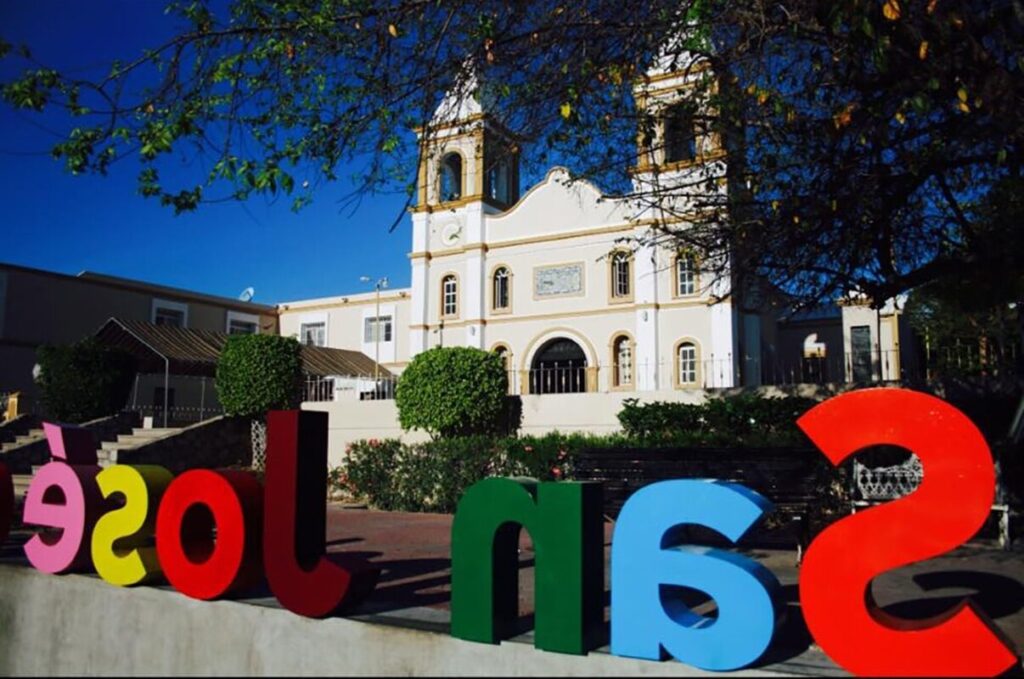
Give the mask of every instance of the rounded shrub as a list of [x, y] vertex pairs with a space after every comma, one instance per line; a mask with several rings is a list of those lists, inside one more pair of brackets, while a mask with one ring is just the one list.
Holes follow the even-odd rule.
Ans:
[[125, 351], [103, 345], [93, 338], [88, 338], [69, 346], [41, 346], [36, 352], [41, 371], [38, 382], [41, 393], [41, 400], [48, 416], [60, 421], [78, 423], [115, 414], [123, 408], [131, 391], [136, 368], [134, 358]]
[[424, 430], [432, 436], [445, 438], [478, 434], [498, 434], [510, 428], [508, 382], [502, 359], [496, 354], [469, 347], [436, 347], [415, 356], [402, 374], [397, 387], [395, 397], [401, 427], [407, 430], [415, 428]]
[[261, 417], [269, 410], [297, 408], [300, 400], [302, 372], [301, 346], [295, 338], [270, 335], [230, 335], [219, 358], [216, 374], [216, 385], [218, 396], [226, 414], [250, 417]]

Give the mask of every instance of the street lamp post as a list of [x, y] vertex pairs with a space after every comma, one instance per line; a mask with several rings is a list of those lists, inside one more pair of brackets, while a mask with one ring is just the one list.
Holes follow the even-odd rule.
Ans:
[[[375, 399], [379, 391], [379, 357], [381, 327], [380, 318], [380, 292], [382, 288], [386, 289], [388, 286], [388, 277], [379, 278], [375, 283], [375, 288], [376, 308], [374, 322], [375, 350], [374, 383], [374, 387]], [[372, 281], [371, 277], [365, 275], [360, 277], [360, 281], [366, 283]]]

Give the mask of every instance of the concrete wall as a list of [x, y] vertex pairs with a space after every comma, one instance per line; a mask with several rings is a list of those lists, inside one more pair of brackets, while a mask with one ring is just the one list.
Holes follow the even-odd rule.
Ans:
[[[521, 434], [539, 435], [555, 431], [574, 432], [611, 433], [620, 430], [617, 415], [625, 398], [639, 398], [640, 402], [661, 401], [674, 401], [699, 404], [708, 398], [705, 390], [666, 390], [654, 392], [618, 392], [575, 394], [529, 395], [521, 396], [523, 416]], [[303, 409], [329, 413], [329, 465], [336, 466], [344, 459], [346, 446], [356, 440], [375, 438], [399, 438], [409, 444], [430, 439], [424, 432], [403, 432], [398, 423], [398, 412], [393, 400], [370, 401], [307, 402], [302, 405]]]
[[[343, 618], [316, 620], [301, 618], [263, 599], [258, 605], [233, 601], [204, 602], [190, 599], [167, 588], [119, 588], [89, 575], [52, 576], [21, 565], [0, 564], [0, 676], [186, 675], [304, 675], [463, 676], [467, 675], [570, 676], [721, 676], [675, 662], [654, 662], [621, 658], [601, 652], [575, 656], [539, 651], [524, 643], [506, 642], [498, 646], [456, 640], [444, 633], [377, 623]], [[744, 671], [743, 675], [790, 676], [802, 666], [776, 666]], [[822, 662], [810, 671], [836, 670]]]

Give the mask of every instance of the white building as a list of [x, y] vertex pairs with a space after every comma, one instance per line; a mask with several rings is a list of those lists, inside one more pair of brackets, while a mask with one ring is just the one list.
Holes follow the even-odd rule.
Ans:
[[[418, 202], [412, 210], [411, 288], [279, 304], [279, 331], [310, 343], [361, 351], [397, 374], [418, 353], [435, 346], [468, 346], [502, 353], [510, 373], [510, 390], [519, 394], [585, 391], [646, 391], [759, 385], [765, 368], [778, 365], [779, 334], [769, 316], [758, 309], [742, 309], [730, 291], [730, 275], [702, 276], [698, 257], [647, 238], [653, 224], [674, 221], [685, 228], [683, 219], [667, 220], [639, 200], [606, 195], [586, 181], [571, 181], [567, 170], [555, 167], [542, 181], [520, 195], [518, 146], [510, 133], [473, 97], [449, 97], [440, 105], [428, 130], [418, 130], [424, 149], [418, 175]], [[699, 129], [693, 113], [705, 104], [694, 100], [696, 80], [713, 76], [702, 63], [684, 64], [676, 71], [658, 65], [635, 88], [636, 103], [657, 121], [651, 145], [638, 148], [638, 165], [631, 170], [635, 193], [641, 195], [657, 186], [687, 187], [699, 173], [725, 194], [727, 154], [717, 133]], [[672, 215], [694, 214], [685, 203], [672, 205]], [[827, 350], [842, 357], [848, 350], [845, 343]]]

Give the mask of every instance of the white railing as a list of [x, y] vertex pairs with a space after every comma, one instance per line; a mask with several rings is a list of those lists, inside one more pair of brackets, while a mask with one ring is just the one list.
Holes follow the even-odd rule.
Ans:
[[326, 376], [307, 375], [304, 379], [301, 400], [305, 402], [323, 402], [345, 400], [387, 400], [394, 399], [398, 378], [394, 376]]

